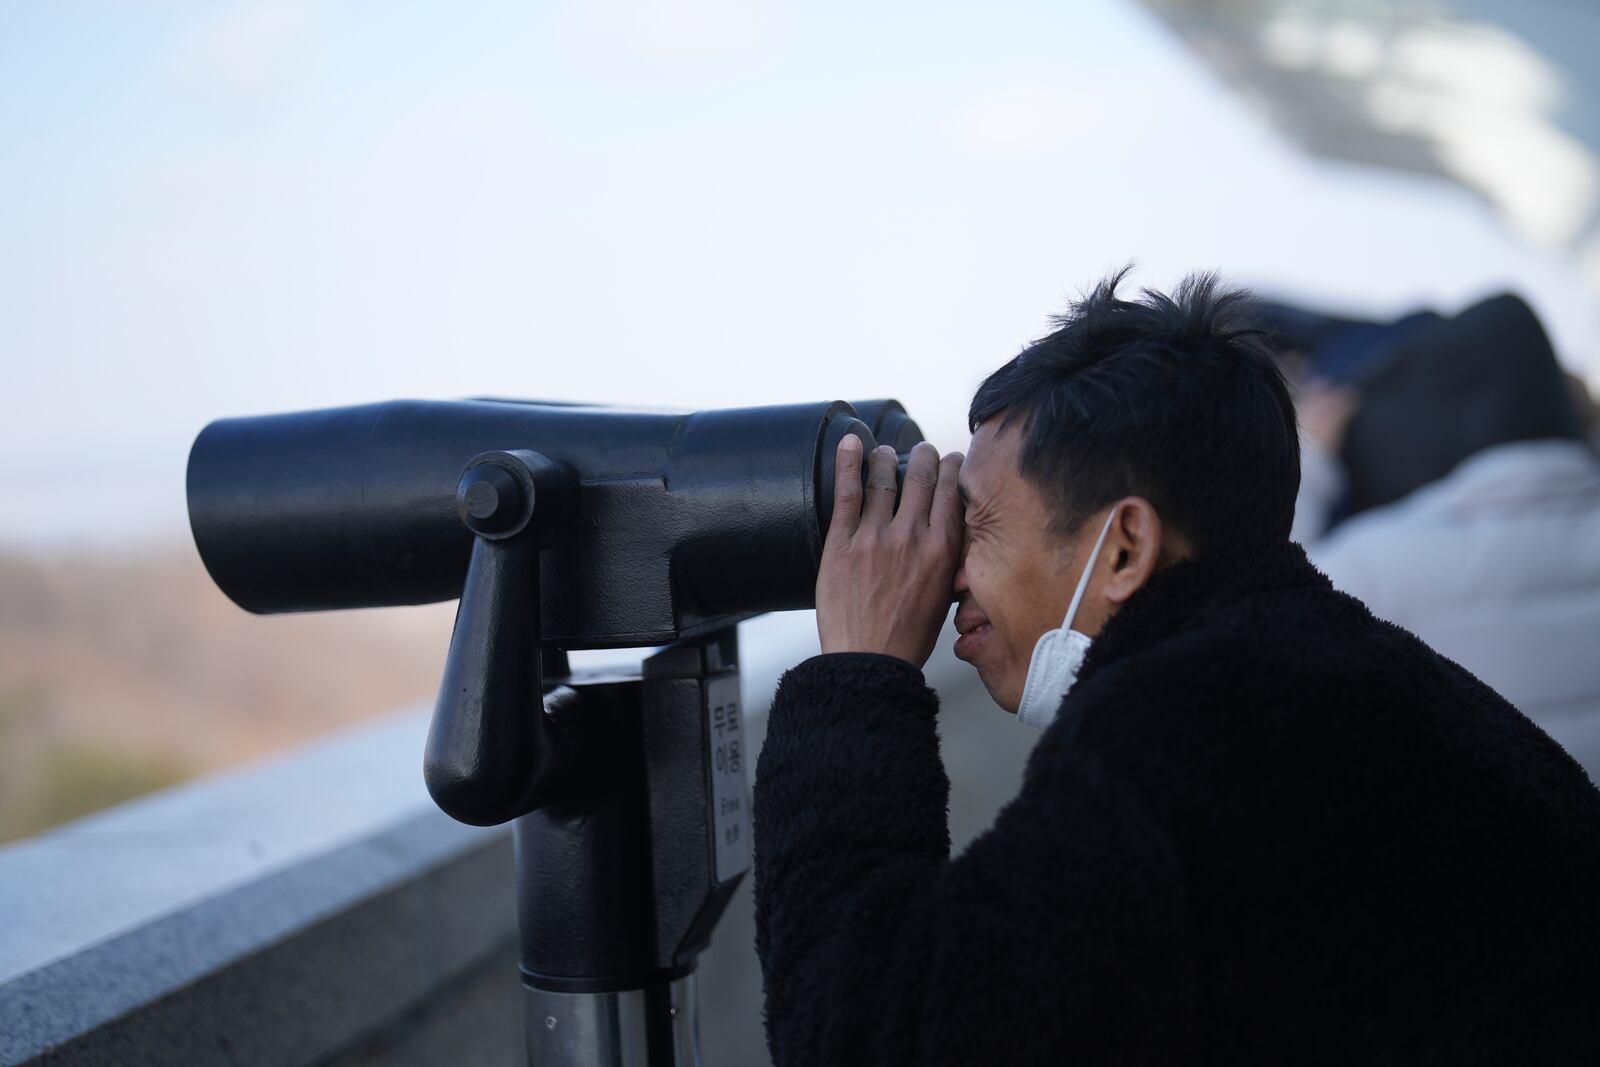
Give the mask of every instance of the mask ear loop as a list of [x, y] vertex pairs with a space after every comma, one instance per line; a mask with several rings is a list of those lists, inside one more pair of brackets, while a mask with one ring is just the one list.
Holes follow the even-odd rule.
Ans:
[[1096, 541], [1093, 550], [1081, 576], [1062, 625], [1062, 630], [1070, 630], [1072, 621], [1086, 592], [1094, 568], [1097, 562], [1105, 540], [1117, 512], [1115, 507], [1108, 516]]

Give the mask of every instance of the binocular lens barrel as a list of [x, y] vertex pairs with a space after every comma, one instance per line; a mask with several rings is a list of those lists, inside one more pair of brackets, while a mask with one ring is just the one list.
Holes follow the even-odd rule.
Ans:
[[467, 464], [482, 453], [504, 449], [533, 451], [554, 462], [567, 477], [568, 492], [549, 546], [540, 555], [542, 631], [547, 642], [570, 648], [660, 644], [728, 619], [813, 604], [815, 573], [832, 504], [834, 449], [845, 432], [892, 444], [903, 454], [923, 436], [896, 401], [836, 402], [668, 414], [575, 405], [496, 401], [401, 402], [216, 421], [202, 431], [191, 450], [188, 473], [189, 512], [196, 543], [213, 580], [241, 607], [260, 613], [416, 604], [458, 597], [474, 540], [458, 512], [457, 487]]

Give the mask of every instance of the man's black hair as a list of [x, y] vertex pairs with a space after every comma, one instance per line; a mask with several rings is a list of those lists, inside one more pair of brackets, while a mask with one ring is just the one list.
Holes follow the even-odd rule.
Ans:
[[983, 381], [968, 412], [970, 430], [996, 417], [1021, 428], [1020, 470], [1053, 507], [1059, 532], [1070, 533], [1087, 517], [1128, 494], [1142, 496], [1202, 554], [1286, 542], [1290, 533], [1300, 475], [1297, 423], [1293, 402], [1265, 332], [1256, 326], [1254, 301], [1245, 290], [1221, 291], [1215, 274], [1191, 275], [1169, 296], [1147, 289], [1137, 301], [1120, 300], [1116, 291], [1127, 271], [1125, 267], [1053, 320], [1058, 329], [1029, 346]]

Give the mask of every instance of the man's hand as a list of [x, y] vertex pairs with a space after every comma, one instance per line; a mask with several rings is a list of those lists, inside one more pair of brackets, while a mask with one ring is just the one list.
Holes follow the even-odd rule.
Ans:
[[910, 455], [897, 511], [895, 505], [898, 458], [890, 446], [881, 446], [869, 456], [865, 504], [861, 481], [862, 441], [854, 435], [845, 435], [836, 455], [834, 507], [815, 592], [822, 652], [874, 652], [900, 657], [921, 669], [931, 653], [951, 603], [953, 578], [963, 544], [963, 510], [956, 482], [963, 458], [958, 452], [940, 458], [934, 445], [919, 442]]

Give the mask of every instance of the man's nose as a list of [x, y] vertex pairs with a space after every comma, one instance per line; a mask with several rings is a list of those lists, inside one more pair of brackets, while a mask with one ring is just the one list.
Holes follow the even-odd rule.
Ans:
[[958, 601], [970, 590], [966, 574], [966, 568], [969, 539], [963, 530], [963, 539], [956, 570], [953, 577], [952, 590], [952, 601]]

